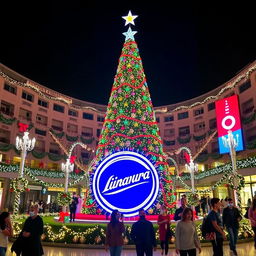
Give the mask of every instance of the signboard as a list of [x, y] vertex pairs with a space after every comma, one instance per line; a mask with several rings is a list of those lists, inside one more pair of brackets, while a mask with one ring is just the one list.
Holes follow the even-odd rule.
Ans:
[[105, 158], [97, 167], [92, 177], [92, 185], [91, 187], [96, 201], [101, 208], [110, 213], [115, 209], [119, 210], [126, 217], [138, 215], [138, 209], [143, 208], [146, 210], [150, 208], [156, 199], [159, 191], [159, 178], [157, 170], [148, 158], [136, 152], [124, 151], [120, 151], [112, 154]]
[[237, 142], [237, 147], [235, 148], [236, 152], [244, 149], [241, 125], [239, 108], [238, 97], [239, 96], [235, 95], [230, 97], [219, 100], [215, 102], [216, 106], [216, 115], [218, 134], [219, 150], [221, 154], [230, 152], [229, 148], [224, 145], [225, 141], [228, 137], [228, 131], [232, 131], [234, 138]]

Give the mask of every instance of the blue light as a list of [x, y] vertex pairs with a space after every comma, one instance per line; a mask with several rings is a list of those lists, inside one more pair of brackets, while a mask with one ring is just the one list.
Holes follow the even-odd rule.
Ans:
[[[236, 148], [235, 147], [235, 151], [239, 151], [244, 150], [243, 140], [242, 131], [241, 129], [237, 130], [232, 132], [235, 139], [238, 138], [238, 144]], [[219, 150], [220, 154], [228, 153], [230, 152], [229, 148], [224, 146], [223, 139], [221, 138], [225, 137], [227, 140], [228, 136], [229, 135], [224, 135], [226, 136], [218, 137], [219, 146]]]

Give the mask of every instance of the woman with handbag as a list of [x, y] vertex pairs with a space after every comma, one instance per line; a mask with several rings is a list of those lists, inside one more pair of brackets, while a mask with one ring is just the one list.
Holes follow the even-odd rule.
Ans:
[[201, 248], [199, 240], [197, 234], [196, 227], [193, 221], [193, 213], [192, 209], [188, 208], [187, 208], [183, 211], [182, 218], [178, 223], [177, 223], [175, 235], [176, 253], [181, 255], [179, 256], [196, 256], [196, 249], [197, 247], [199, 251], [199, 255], [201, 252]]
[[159, 226], [159, 231], [160, 243], [162, 251], [161, 250], [161, 255], [162, 255], [165, 253], [166, 256], [168, 254], [169, 246], [169, 241], [172, 235], [173, 235], [171, 230], [170, 227], [170, 217], [167, 213], [167, 210], [165, 206], [162, 206], [160, 210], [160, 214], [158, 217], [158, 222], [157, 222]]

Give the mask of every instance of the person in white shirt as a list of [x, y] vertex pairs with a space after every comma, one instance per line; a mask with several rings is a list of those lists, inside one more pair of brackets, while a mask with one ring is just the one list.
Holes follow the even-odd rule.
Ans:
[[193, 221], [193, 214], [192, 209], [189, 208], [185, 208], [182, 214], [182, 218], [181, 219], [177, 224], [175, 233], [175, 237], [176, 253], [181, 255], [179, 256], [196, 256], [196, 247], [199, 251], [200, 254], [201, 252], [201, 248], [199, 240], [197, 234], [196, 227]]

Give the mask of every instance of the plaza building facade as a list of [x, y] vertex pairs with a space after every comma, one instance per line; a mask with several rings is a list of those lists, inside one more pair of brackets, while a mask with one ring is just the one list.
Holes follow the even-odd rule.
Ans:
[[[87, 149], [77, 146], [72, 153], [86, 169], [93, 158], [101, 131], [107, 106], [79, 100], [55, 91], [29, 79], [5, 66], [0, 63], [0, 204], [1, 209], [7, 208], [12, 210], [13, 195], [10, 191], [10, 179], [17, 176], [17, 169], [21, 160], [19, 152], [15, 147], [16, 136], [22, 137], [24, 133], [20, 131], [21, 124], [27, 124], [30, 138], [36, 137], [36, 144], [34, 150], [27, 155], [25, 166], [31, 170], [37, 178], [49, 183], [64, 183], [64, 177], [61, 171], [61, 163], [65, 162], [65, 153], [75, 141], [87, 145]], [[190, 148], [193, 156], [200, 152], [196, 158], [198, 165], [198, 175], [195, 182], [198, 191], [213, 187], [223, 174], [221, 167], [230, 162], [229, 154], [220, 155], [217, 138], [217, 134], [210, 140], [211, 136], [217, 129], [216, 122], [215, 101], [234, 95], [238, 95], [243, 132], [244, 150], [237, 153], [237, 158], [240, 162], [238, 173], [245, 177], [245, 186], [241, 192], [243, 206], [256, 192], [256, 78], [256, 60], [249, 64], [228, 81], [203, 95], [181, 102], [165, 106], [155, 107], [155, 113], [163, 143], [164, 151], [172, 154], [179, 148], [183, 146]], [[49, 202], [54, 200], [58, 191], [63, 191], [63, 188], [47, 187], [47, 192], [42, 184], [38, 184], [34, 178], [29, 177], [29, 191], [22, 193], [21, 210], [26, 210], [27, 202], [42, 199]], [[228, 184], [222, 184], [215, 189], [208, 195], [223, 198], [232, 194]], [[70, 191], [77, 191], [82, 195], [86, 190], [83, 180], [70, 188]], [[181, 184], [176, 184], [178, 195], [187, 191]], [[181, 166], [179, 171], [185, 173], [183, 159], [176, 159]], [[80, 176], [79, 170], [75, 170], [74, 175]], [[189, 178], [187, 178], [186, 183], [190, 184]]]

